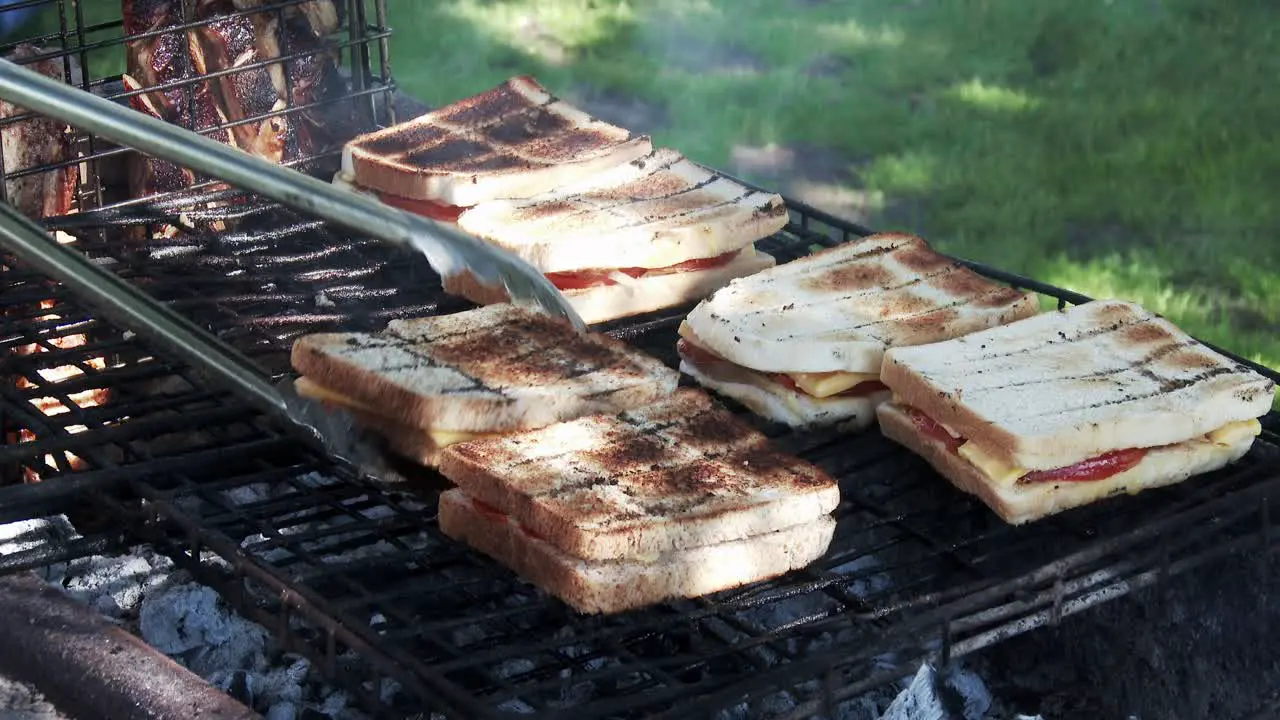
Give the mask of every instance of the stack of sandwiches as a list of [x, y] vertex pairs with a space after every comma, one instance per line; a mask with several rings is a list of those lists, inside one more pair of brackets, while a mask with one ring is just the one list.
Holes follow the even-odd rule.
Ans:
[[293, 344], [292, 365], [302, 376], [295, 381], [298, 393], [348, 410], [365, 426], [383, 435], [394, 452], [423, 465], [435, 465], [442, 447], [476, 437], [529, 429], [602, 412], [614, 413], [649, 404], [675, 392], [679, 374], [650, 357], [604, 334], [579, 334], [566, 322], [506, 304], [445, 316], [393, 321], [380, 333], [331, 333], [303, 336]]
[[851, 431], [868, 427], [875, 419], [875, 408], [890, 397], [880, 377], [882, 360], [888, 348], [939, 342], [1027, 317], [1039, 311], [1037, 296], [992, 282], [931, 249], [922, 239], [903, 234], [879, 234], [846, 243], [730, 283], [694, 308], [680, 328], [680, 369], [705, 387], [737, 401], [764, 418], [798, 428], [838, 425]]
[[1271, 409], [1275, 383], [1200, 344], [1172, 324], [1134, 304], [1117, 301], [1096, 301], [929, 346], [891, 348], [885, 355], [882, 380], [893, 392], [893, 402], [878, 409], [882, 434], [918, 454], [955, 486], [978, 497], [1008, 523], [1018, 525], [1111, 496], [1175, 483], [1221, 468], [1245, 455], [1262, 429], [1257, 419]]
[[825, 554], [837, 524], [830, 515], [841, 497], [836, 483], [814, 465], [772, 449], [767, 439], [695, 389], [683, 389], [664, 402], [617, 415], [598, 415], [533, 431], [455, 444], [442, 452], [441, 472], [459, 486], [441, 495], [438, 520], [444, 533], [481, 550], [582, 613], [614, 613], [676, 598], [694, 597], [766, 579], [807, 565]]
[[697, 389], [677, 389], [678, 372], [604, 334], [579, 335], [566, 323], [503, 303], [447, 316], [392, 322], [384, 332], [316, 334], [297, 339], [292, 355], [299, 393], [350, 411], [365, 426], [384, 435], [392, 451], [438, 471], [459, 486], [440, 497], [440, 524], [444, 532], [493, 557], [584, 613], [612, 613], [674, 598], [693, 597], [773, 577], [808, 564], [824, 554], [833, 534], [840, 491], [833, 480], [811, 464], [773, 449], [766, 437], [744, 424]]
[[[530, 77], [516, 77], [491, 90], [395, 126], [354, 139], [344, 147], [343, 169], [334, 182], [377, 195], [382, 202], [441, 221], [456, 223], [462, 230], [518, 255], [548, 276], [587, 323], [597, 323], [696, 301], [731, 280], [774, 265], [773, 257], [755, 251], [754, 243], [784, 228], [788, 213], [779, 195], [753, 190], [688, 160], [672, 149], [654, 148], [649, 138], [588, 116], [550, 93]], [[507, 301], [506, 291], [464, 278], [450, 280], [445, 290], [481, 304]]]

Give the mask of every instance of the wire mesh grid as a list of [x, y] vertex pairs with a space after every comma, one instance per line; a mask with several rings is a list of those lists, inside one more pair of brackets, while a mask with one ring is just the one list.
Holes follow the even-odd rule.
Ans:
[[[21, 25], [20, 40], [0, 44], [0, 55], [49, 76], [277, 162], [300, 169], [333, 170], [344, 141], [356, 133], [394, 122], [385, 0], [125, 0], [121, 4], [78, 0], [29, 0], [0, 6], [0, 26]], [[72, 183], [75, 199], [51, 212], [33, 213], [43, 217], [99, 207], [192, 196], [190, 190], [211, 189], [217, 184], [174, 169], [171, 177], [147, 178], [150, 160], [83, 131], [73, 130], [62, 148], [18, 153], [9, 150], [13, 138], [6, 138], [6, 157], [0, 160], [0, 199], [14, 201], [24, 178], [48, 178], [56, 174]], [[0, 102], [0, 128], [15, 138], [47, 121]], [[128, 174], [129, 194], [110, 192], [120, 174]]]
[[[1234, 551], [1269, 549], [1269, 500], [1280, 480], [1280, 439], [1274, 414], [1249, 457], [1231, 469], [1131, 498], [1113, 500], [1014, 530], [940, 480], [921, 461], [872, 433], [849, 437], [765, 428], [780, 445], [821, 465], [841, 482], [840, 524], [828, 555], [807, 569], [770, 582], [615, 617], [581, 618], [485, 558], [443, 537], [434, 524], [434, 499], [441, 481], [428, 472], [410, 473], [410, 484], [397, 490], [367, 486], [232, 400], [209, 390], [194, 370], [169, 363], [132, 337], [96, 321], [53, 283], [10, 265], [4, 279], [4, 342], [9, 347], [40, 346], [13, 365], [28, 385], [0, 388], [0, 413], [39, 439], [2, 448], [5, 462], [42, 475], [44, 482], [0, 489], [0, 516], [20, 517], [101, 496], [120, 512], [138, 498], [156, 522], [130, 529], [166, 549], [289, 647], [306, 651], [384, 717], [432, 710], [472, 718], [517, 713], [582, 717], [693, 717], [744, 706], [752, 717], [836, 716], [858, 693], [910, 671], [923, 657], [965, 653]], [[423, 261], [356, 240], [266, 203], [242, 197], [204, 218], [240, 224], [228, 233], [195, 229], [139, 247], [110, 240], [138, 225], [168, 221], [163, 206], [99, 210], [62, 224], [97, 223], [108, 239], [81, 241], [85, 250], [256, 358], [268, 375], [284, 374], [290, 340], [306, 331], [381, 327], [389, 318], [465, 308], [440, 296], [439, 283]], [[866, 232], [794, 203], [792, 224], [760, 247], [783, 260]], [[608, 330], [672, 364], [680, 310], [614, 323]], [[1080, 296], [979, 267], [1060, 303], [1084, 301]], [[33, 400], [51, 395], [70, 410], [56, 414], [32, 413]], [[78, 408], [76, 392], [96, 387], [110, 392], [97, 406]], [[40, 371], [72, 365], [80, 372], [56, 384], [44, 380]], [[58, 299], [56, 320], [31, 304], [46, 297]], [[76, 334], [89, 340], [77, 347], [56, 341]]]

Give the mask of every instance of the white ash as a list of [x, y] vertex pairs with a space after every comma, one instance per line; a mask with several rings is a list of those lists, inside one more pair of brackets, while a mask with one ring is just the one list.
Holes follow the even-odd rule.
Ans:
[[924, 663], [907, 686], [888, 708], [880, 720], [949, 720], [955, 716], [966, 720], [984, 720], [992, 704], [992, 698], [985, 685], [977, 676], [969, 672], [953, 670], [941, 677], [931, 665]]

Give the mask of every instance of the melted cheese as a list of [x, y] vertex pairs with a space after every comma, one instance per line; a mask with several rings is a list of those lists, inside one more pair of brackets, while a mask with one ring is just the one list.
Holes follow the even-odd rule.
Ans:
[[1233, 422], [1207, 434], [1208, 441], [1220, 446], [1230, 446], [1249, 438], [1258, 436], [1261, 432], [1260, 422], [1256, 419], [1250, 419], [1245, 421]]
[[[839, 371], [830, 372], [809, 372], [787, 373], [796, 386], [812, 397], [820, 399], [830, 397], [850, 389], [863, 382], [880, 380], [879, 373], [862, 373]], [[682, 321], [678, 329], [678, 334], [691, 343], [700, 344], [687, 321]]]
[[879, 381], [879, 373], [865, 373], [843, 372], [802, 373], [788, 373], [795, 384], [810, 395], [820, 398], [828, 397], [850, 389], [863, 382]]
[[329, 389], [322, 386], [306, 377], [299, 377], [294, 383], [295, 389], [299, 395], [324, 402], [329, 402], [349, 408], [356, 409], [372, 413], [377, 413], [373, 407], [347, 395]]
[[[378, 411], [373, 407], [347, 395], [326, 388], [305, 377], [300, 377], [295, 382], [295, 387], [299, 395], [379, 416]], [[433, 429], [421, 430], [435, 447], [442, 448], [477, 439], [497, 436], [502, 433], [494, 433]]]
[[987, 452], [972, 442], [966, 442], [957, 449], [957, 453], [975, 466], [994, 483], [1005, 484], [1010, 484], [1028, 473], [1028, 471], [1009, 464]]
[[501, 433], [470, 432], [462, 431], [433, 430], [426, 430], [425, 433], [434, 445], [441, 448], [477, 439], [499, 436]]

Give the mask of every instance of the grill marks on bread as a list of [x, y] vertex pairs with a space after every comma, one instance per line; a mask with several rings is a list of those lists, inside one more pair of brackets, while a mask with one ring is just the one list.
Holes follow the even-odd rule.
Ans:
[[1096, 301], [930, 346], [892, 349], [885, 356], [884, 381], [905, 401], [1022, 468], [1035, 469], [1062, 467], [1113, 450], [1135, 447], [1154, 447], [1186, 441], [1233, 422], [1260, 417], [1269, 409], [1275, 383], [1203, 346], [1174, 325], [1130, 302]]
[[293, 367], [320, 385], [355, 398], [412, 427], [485, 432], [539, 426], [591, 413], [622, 410], [672, 392], [679, 376], [658, 361], [610, 337], [597, 334], [578, 335], [567, 323], [509, 305], [495, 305], [449, 316], [393, 321], [383, 333], [320, 334], [303, 337], [294, 344]]
[[[552, 95], [530, 77], [516, 77], [490, 90], [390, 128], [355, 139], [347, 148], [363, 185], [375, 179], [379, 166], [417, 175], [443, 175], [474, 172], [507, 173], [567, 163], [608, 155], [624, 144], [642, 139], [629, 131], [591, 117]], [[395, 190], [373, 186], [386, 192]]]
[[465, 230], [522, 256], [547, 273], [618, 267], [664, 267], [699, 258], [714, 257], [740, 249], [781, 229], [787, 223], [787, 210], [781, 196], [755, 190], [688, 160], [675, 150], [660, 148], [645, 156], [528, 198], [485, 202], [460, 214], [457, 224]]
[[608, 559], [643, 553], [657, 553], [746, 537], [810, 520], [833, 510], [840, 496], [835, 481], [807, 462], [772, 449], [766, 437], [714, 403], [701, 391], [683, 388], [666, 402], [614, 416], [595, 416], [511, 436], [483, 439], [451, 446], [444, 451], [440, 470], [470, 495], [502, 510], [567, 552], [587, 559]]
[[[959, 263], [933, 250], [921, 238], [900, 234], [879, 234], [848, 242], [732, 282], [700, 303], [687, 317], [688, 326], [701, 345], [736, 364], [765, 373], [828, 372], [878, 373], [885, 348], [933, 343], [1021, 319], [1039, 311], [1035, 293], [1019, 291], [984, 278]], [[795, 347], [806, 347], [805, 353], [794, 352]]]
[[931, 342], [1002, 322], [1009, 314], [1022, 315], [1035, 303], [1034, 295], [995, 283], [932, 250], [922, 239], [905, 235], [883, 233], [832, 248], [735, 282], [694, 311], [719, 324], [733, 324], [782, 343], [807, 338], [865, 340], [889, 345]]

